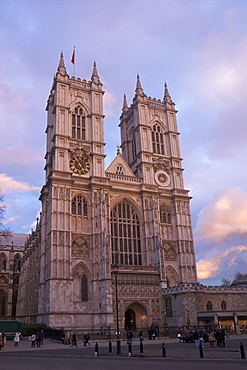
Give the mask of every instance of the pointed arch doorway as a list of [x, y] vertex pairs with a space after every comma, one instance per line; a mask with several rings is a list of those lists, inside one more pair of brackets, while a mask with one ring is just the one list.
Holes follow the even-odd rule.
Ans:
[[126, 330], [130, 330], [143, 329], [148, 327], [147, 317], [147, 313], [146, 308], [142, 305], [138, 303], [134, 303], [127, 307], [127, 308], [125, 312], [125, 328]]

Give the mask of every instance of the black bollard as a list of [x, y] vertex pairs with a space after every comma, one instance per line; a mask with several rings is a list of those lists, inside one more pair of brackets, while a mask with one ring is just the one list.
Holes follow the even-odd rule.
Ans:
[[132, 355], [132, 345], [130, 342], [128, 345], [128, 356], [131, 357]]
[[241, 359], [246, 359], [245, 354], [244, 346], [243, 345], [241, 341], [240, 346]]
[[109, 352], [112, 352], [112, 343], [110, 339], [109, 342]]
[[143, 353], [143, 340], [144, 339], [140, 338], [140, 353]]
[[98, 345], [96, 341], [95, 348], [95, 354], [93, 355], [98, 356]]
[[200, 343], [199, 348], [200, 358], [204, 358], [203, 349], [202, 343], [201, 345]]
[[165, 357], [166, 357], [166, 348], [164, 342], [162, 345], [162, 356]]
[[117, 341], [117, 354], [121, 354], [121, 343], [119, 339]]

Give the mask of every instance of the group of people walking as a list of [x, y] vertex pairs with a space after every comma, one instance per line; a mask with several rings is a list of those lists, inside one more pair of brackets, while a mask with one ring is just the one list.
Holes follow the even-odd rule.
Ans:
[[44, 338], [45, 334], [43, 330], [38, 331], [37, 333], [30, 336], [29, 335], [29, 339], [31, 342], [31, 347], [40, 347], [44, 342]]
[[[70, 339], [70, 333], [68, 331], [64, 331], [63, 330], [61, 340], [62, 338], [62, 344], [67, 345], [71, 345], [72, 348], [73, 346], [77, 347], [78, 341], [78, 339], [76, 333], [73, 333], [72, 337]], [[90, 345], [90, 337], [89, 335], [85, 333], [84, 336], [84, 346]]]
[[[206, 330], [200, 330], [194, 329], [189, 332], [188, 331], [186, 332], [187, 338], [189, 334], [192, 337], [195, 344], [196, 348], [199, 348], [199, 345], [203, 345], [203, 342], [206, 341], [210, 343], [210, 347], [213, 348], [215, 342], [218, 347], [225, 347], [225, 338], [229, 336], [225, 330], [217, 328], [212, 330], [211, 329], [208, 333]], [[184, 337], [184, 333], [182, 329], [180, 327], [177, 332], [178, 333], [177, 335], [179, 339], [179, 342], [184, 341], [192, 341]]]

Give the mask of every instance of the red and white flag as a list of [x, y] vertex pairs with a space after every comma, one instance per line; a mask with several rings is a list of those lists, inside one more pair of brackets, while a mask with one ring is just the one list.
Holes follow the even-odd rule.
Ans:
[[72, 54], [71, 63], [74, 64], [75, 64], [75, 47]]

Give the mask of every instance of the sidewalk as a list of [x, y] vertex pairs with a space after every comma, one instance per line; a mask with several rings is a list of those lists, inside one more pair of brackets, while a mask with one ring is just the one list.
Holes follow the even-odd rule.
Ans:
[[[0, 353], [14, 353], [21, 352], [26, 354], [29, 351], [31, 356], [45, 351], [46, 355], [52, 356], [60, 354], [65, 356], [73, 354], [73, 356], [85, 357], [90, 357], [95, 355], [95, 344], [98, 342], [99, 356], [106, 357], [127, 357], [129, 348], [128, 347], [125, 340], [121, 342], [121, 355], [116, 355], [116, 340], [112, 341], [112, 353], [109, 352], [109, 340], [92, 340], [90, 346], [86, 347], [82, 341], [78, 341], [78, 347], [72, 347], [50, 339], [44, 339], [44, 344], [39, 348], [31, 348], [31, 343], [26, 336], [20, 340], [18, 347], [14, 347], [14, 341], [10, 340], [6, 342], [6, 347], [2, 349]], [[179, 343], [178, 338], [164, 338], [153, 340], [144, 340], [143, 345], [144, 352], [141, 355], [140, 350], [140, 343], [138, 338], [134, 338], [132, 345], [132, 356], [135, 357], [158, 358], [163, 357], [163, 342], [165, 346], [166, 357], [172, 359], [195, 359], [200, 357], [199, 350], [195, 348], [194, 343]], [[246, 357], [247, 359], [247, 334], [243, 335], [234, 335], [227, 339], [225, 348], [215, 347], [211, 349], [209, 343], [204, 343], [203, 351], [204, 359], [241, 359], [240, 352], [240, 343], [244, 344]]]

